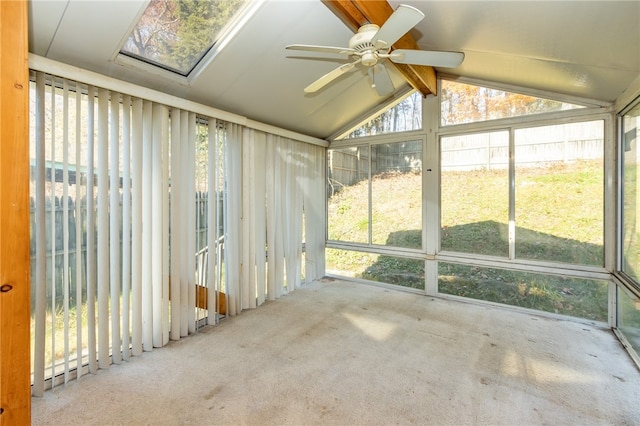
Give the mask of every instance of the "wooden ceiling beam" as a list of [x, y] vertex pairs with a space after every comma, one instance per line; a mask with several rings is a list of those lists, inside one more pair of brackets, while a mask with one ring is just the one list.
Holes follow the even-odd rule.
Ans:
[[[349, 27], [356, 32], [359, 27], [365, 24], [370, 23], [382, 26], [393, 12], [392, 8], [387, 1], [355, 0], [322, 0], [325, 5]], [[424, 96], [437, 93], [437, 77], [434, 67], [403, 64], [394, 64], [394, 66], [404, 75], [408, 82]], [[394, 44], [392, 48], [401, 49], [418, 49], [417, 43], [408, 32]]]
[[363, 15], [353, 2], [350, 0], [322, 0], [323, 3], [339, 18], [351, 29], [355, 32], [359, 29], [358, 28], [368, 22], [367, 17]]

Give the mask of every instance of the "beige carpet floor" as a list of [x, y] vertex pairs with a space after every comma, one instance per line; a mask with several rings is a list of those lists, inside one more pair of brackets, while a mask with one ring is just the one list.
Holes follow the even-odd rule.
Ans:
[[288, 295], [174, 343], [47, 392], [44, 397], [32, 399], [33, 424], [232, 425], [300, 425], [311, 424], [348, 425], [407, 424], [438, 425], [488, 424], [493, 425], [640, 425], [640, 373], [611, 331], [599, 326], [494, 307], [428, 297], [357, 283], [327, 279], [307, 285]]

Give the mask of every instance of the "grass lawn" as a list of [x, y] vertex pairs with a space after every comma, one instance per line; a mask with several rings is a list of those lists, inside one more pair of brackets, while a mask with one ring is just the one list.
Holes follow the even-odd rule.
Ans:
[[[588, 265], [603, 265], [603, 174], [601, 161], [583, 161], [565, 165], [520, 169], [516, 172], [516, 254], [518, 258]], [[467, 266], [440, 262], [439, 268], [439, 292], [603, 321], [607, 319], [607, 282]], [[508, 257], [508, 178], [505, 170], [491, 171], [447, 172], [442, 173], [442, 224], [441, 243], [444, 250]], [[372, 178], [373, 199], [371, 241], [376, 244], [400, 247], [420, 248], [421, 242], [421, 204], [421, 175], [408, 173], [384, 175]], [[327, 268], [346, 272], [353, 276], [423, 289], [424, 261], [338, 250], [327, 250]], [[344, 189], [329, 199], [329, 239], [364, 243], [368, 242], [368, 181], [363, 181]]]

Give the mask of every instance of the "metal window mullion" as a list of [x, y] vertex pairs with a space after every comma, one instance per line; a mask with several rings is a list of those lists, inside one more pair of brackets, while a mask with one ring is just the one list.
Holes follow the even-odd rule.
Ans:
[[[201, 131], [198, 121], [195, 122], [195, 135], [194, 168], [194, 185], [195, 197], [194, 210], [195, 214], [194, 219], [194, 225], [195, 242], [193, 255], [196, 257], [195, 262], [195, 272], [197, 275], [195, 279], [195, 286], [201, 285], [201, 281], [203, 260], [206, 255], [204, 253], [198, 254], [200, 250], [200, 240], [201, 222], [200, 211], [202, 200], [200, 196], [201, 181], [200, 180], [200, 166], [199, 162], [200, 148], [199, 144]], [[195, 329], [198, 330], [198, 322], [200, 313], [199, 292], [195, 291]]]
[[[616, 218], [619, 205], [617, 199], [619, 194], [617, 191], [622, 185], [623, 180], [616, 180], [617, 175], [616, 164], [616, 154], [618, 145], [621, 139], [617, 139], [615, 115], [612, 114], [609, 118], [605, 118], [603, 124], [603, 145], [604, 164], [603, 201], [604, 206], [603, 213], [603, 246], [604, 267], [609, 271], [616, 272], [618, 255]], [[613, 280], [609, 282], [608, 295], [608, 324], [612, 327], [616, 328], [618, 324], [617, 317], [617, 287]], [[616, 181], [618, 184], [616, 188]]]
[[[223, 289], [222, 274], [223, 266], [224, 238], [225, 233], [224, 224], [224, 210], [225, 194], [224, 184], [220, 185], [220, 181], [224, 182], [224, 130], [220, 128], [216, 120], [214, 119], [215, 135], [214, 146], [215, 154], [214, 184], [215, 194], [215, 253], [216, 257], [215, 282], [215, 287], [217, 291], [216, 300], [216, 312], [215, 321], [218, 322], [221, 304], [221, 296]], [[219, 199], [222, 198], [222, 209]]]
[[616, 155], [617, 165], [615, 175], [617, 184], [615, 190], [616, 197], [615, 230], [616, 234], [615, 253], [615, 272], [622, 272], [623, 258], [625, 254], [623, 250], [623, 232], [625, 219], [623, 214], [624, 198], [624, 151], [620, 145], [623, 140], [623, 117], [621, 114], [616, 117], [616, 141], [617, 151]]

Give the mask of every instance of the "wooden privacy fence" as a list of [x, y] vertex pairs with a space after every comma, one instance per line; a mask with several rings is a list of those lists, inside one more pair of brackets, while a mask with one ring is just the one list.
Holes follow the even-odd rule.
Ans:
[[[577, 160], [589, 160], [602, 159], [604, 155], [603, 144], [603, 132], [600, 123], [596, 121], [565, 126], [547, 126], [517, 130], [515, 141], [515, 158], [519, 167], [533, 167]], [[343, 187], [353, 185], [362, 180], [368, 178], [370, 164], [372, 176], [380, 173], [397, 172], [403, 173], [420, 171], [422, 163], [422, 141], [408, 141], [408, 142], [358, 146], [350, 148], [341, 148], [328, 151], [328, 196], [332, 195]], [[508, 130], [482, 133], [443, 137], [440, 144], [441, 166], [442, 171], [452, 171], [506, 169], [509, 164], [509, 137]]]
[[394, 172], [404, 173], [421, 171], [422, 165], [422, 140], [383, 144], [342, 149], [328, 150], [328, 176], [330, 188], [330, 194], [337, 191], [344, 186], [349, 186], [369, 177], [369, 166], [373, 175]]
[[[442, 170], [447, 171], [484, 170], [507, 169], [509, 164], [509, 142], [507, 133], [487, 133], [446, 138], [446, 143], [442, 144], [441, 152]], [[515, 148], [516, 161], [519, 166], [540, 166], [555, 163], [569, 162], [580, 159], [585, 160], [603, 158], [603, 138], [572, 140], [553, 140], [518, 143]]]

